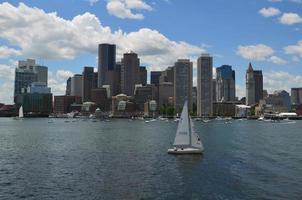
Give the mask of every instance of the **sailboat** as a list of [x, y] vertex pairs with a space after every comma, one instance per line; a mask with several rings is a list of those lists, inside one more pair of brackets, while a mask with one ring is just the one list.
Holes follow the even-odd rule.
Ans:
[[24, 116], [23, 111], [23, 107], [22, 105], [19, 109], [19, 113], [18, 117], [21, 118], [25, 117]]
[[193, 121], [189, 115], [188, 110], [187, 101], [186, 101], [183, 107], [176, 134], [174, 141], [173, 148], [169, 149], [168, 148], [168, 153], [171, 154], [201, 154], [204, 150], [201, 139], [199, 137], [195, 132], [194, 129]]

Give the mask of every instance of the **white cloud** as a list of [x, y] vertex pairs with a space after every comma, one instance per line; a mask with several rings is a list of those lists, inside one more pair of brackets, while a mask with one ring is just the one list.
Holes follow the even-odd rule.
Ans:
[[263, 8], [259, 10], [259, 14], [260, 14], [265, 17], [269, 17], [276, 16], [281, 14], [281, 11], [279, 9], [272, 7], [268, 7], [270, 8]]
[[11, 104], [13, 103], [13, 98], [14, 88], [13, 81], [7, 81], [1, 84], [0, 85], [0, 103]]
[[291, 54], [299, 56], [302, 58], [302, 40], [301, 40], [295, 45], [290, 45], [286, 47], [284, 47], [284, 50], [286, 54]]
[[13, 66], [4, 64], [0, 64], [0, 80], [5, 81], [13, 81], [14, 79], [14, 72], [15, 68]]
[[16, 50], [17, 49], [10, 48], [6, 46], [0, 46], [0, 58], [7, 58], [13, 55], [20, 55], [20, 51]]
[[287, 72], [283, 71], [271, 71], [269, 72], [264, 72], [263, 77], [264, 85], [264, 89], [267, 89], [269, 93], [271, 93], [276, 90], [285, 90], [289, 92], [290, 92], [290, 89], [294, 87], [301, 87], [302, 81], [302, 76], [298, 75], [291, 74]]
[[108, 12], [112, 15], [122, 19], [128, 18], [131, 19], [140, 19], [138, 20], [144, 19], [144, 15], [140, 13], [134, 13], [133, 10], [138, 11], [142, 10], [151, 11], [152, 9], [153, 8], [142, 0], [107, 0], [107, 4], [106, 7]]
[[289, 63], [287, 61], [279, 57], [275, 56], [271, 56], [269, 59], [272, 63], [282, 65]]
[[61, 70], [57, 70], [56, 75], [56, 77], [57, 79], [66, 81], [68, 78], [73, 76], [74, 75], [73, 72], [67, 70], [59, 69]]
[[239, 99], [240, 101], [241, 98], [246, 96], [246, 88], [242, 85], [236, 85], [236, 95]]
[[[201, 47], [196, 46], [180, 41], [174, 41], [169, 39], [158, 31], [147, 28], [142, 28], [137, 31], [127, 33], [120, 30], [114, 32], [107, 26], [102, 25], [98, 18], [94, 15], [90, 13], [86, 13], [76, 16], [72, 20], [67, 20], [60, 17], [55, 13], [47, 13], [38, 8], [32, 8], [22, 3], [16, 7], [8, 3], [2, 3], [0, 6], [1, 19], [0, 17], [0, 38], [6, 40], [9, 44], [20, 48], [20, 53], [25, 57], [32, 57], [38, 59], [72, 59], [82, 53], [87, 52], [97, 55], [97, 44], [102, 43], [113, 43], [117, 44], [118, 59], [128, 50], [132, 50], [137, 53], [141, 59], [142, 64], [150, 66], [157, 66], [163, 68], [172, 64], [180, 57], [189, 57], [198, 55], [206, 51]], [[135, 2], [127, 1], [130, 8], [137, 8], [141, 5]]]
[[242, 46], [240, 45], [237, 50], [237, 55], [239, 55], [244, 58], [250, 60], [263, 61], [267, 59], [274, 54], [274, 50], [270, 47], [266, 45], [262, 44], [258, 44], [256, 45], [252, 45]]
[[283, 14], [280, 18], [280, 20], [279, 18], [280, 23], [288, 25], [292, 25], [298, 23], [302, 23], [302, 17], [300, 16], [296, 13], [283, 13]]

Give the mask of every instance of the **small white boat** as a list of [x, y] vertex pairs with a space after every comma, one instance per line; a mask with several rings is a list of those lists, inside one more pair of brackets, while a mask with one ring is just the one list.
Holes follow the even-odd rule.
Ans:
[[168, 148], [168, 153], [171, 154], [201, 154], [204, 150], [201, 139], [199, 137], [195, 132], [194, 129], [193, 121], [189, 115], [188, 111], [187, 102], [185, 102], [181, 115], [178, 125], [177, 131], [176, 134], [174, 141], [173, 148], [169, 149]]

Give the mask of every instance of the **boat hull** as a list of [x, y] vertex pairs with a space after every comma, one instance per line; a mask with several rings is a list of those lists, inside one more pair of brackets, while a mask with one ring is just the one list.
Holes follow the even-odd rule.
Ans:
[[179, 149], [172, 148], [174, 149], [168, 149], [168, 153], [171, 154], [201, 154], [203, 153], [203, 149], [191, 148], [182, 148], [184, 149], [178, 148]]

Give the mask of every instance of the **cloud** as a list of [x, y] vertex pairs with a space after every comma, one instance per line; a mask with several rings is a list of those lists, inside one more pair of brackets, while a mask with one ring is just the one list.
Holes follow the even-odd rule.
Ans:
[[20, 51], [16, 50], [17, 49], [10, 48], [6, 46], [0, 46], [0, 58], [7, 58], [14, 55], [20, 55]]
[[298, 23], [302, 23], [302, 17], [300, 16], [296, 13], [283, 13], [283, 14], [280, 18], [280, 20], [279, 18], [280, 23], [287, 25], [292, 25]]
[[272, 63], [282, 65], [289, 63], [287, 61], [279, 57], [275, 56], [271, 56], [269, 59]]
[[[302, 40], [301, 40], [295, 45], [291, 45], [284, 47], [284, 50], [286, 54], [291, 54], [299, 56], [302, 58]], [[296, 58], [295, 60], [297, 60]]]
[[56, 77], [57, 79], [66, 81], [69, 77], [71, 77], [75, 74], [72, 72], [67, 70], [59, 69], [61, 70], [57, 70], [56, 75]]
[[271, 56], [274, 54], [274, 50], [270, 47], [266, 45], [262, 44], [258, 44], [256, 45], [252, 45], [242, 46], [240, 45], [237, 50], [237, 55], [239, 55], [244, 58], [250, 60], [262, 61], [266, 60]]
[[263, 75], [264, 85], [264, 89], [267, 89], [269, 93], [271, 93], [275, 91], [276, 89], [281, 90], [285, 90], [289, 92], [290, 92], [290, 89], [294, 87], [301, 87], [302, 80], [302, 76], [298, 75], [291, 74], [287, 72], [283, 71], [270, 71], [268, 72], [264, 72]]
[[[60, 60], [63, 59], [72, 59], [83, 53], [87, 53], [97, 54], [97, 45], [100, 43], [113, 43], [117, 44], [117, 53], [119, 59], [126, 50], [132, 50], [137, 53], [141, 59], [142, 64], [149, 66], [157, 66], [164, 68], [172, 64], [180, 57], [189, 57], [196, 56], [206, 51], [201, 47], [195, 46], [182, 41], [175, 41], [171, 40], [156, 30], [145, 28], [140, 29], [137, 31], [127, 33], [120, 30], [113, 32], [110, 27], [104, 26], [96, 16], [90, 13], [75, 16], [72, 20], [67, 20], [60, 17], [55, 13], [48, 13], [38, 8], [33, 8], [21, 3], [16, 7], [8, 3], [2, 3], [0, 6], [0, 38], [6, 40], [8, 44], [18, 47], [22, 56], [27, 57], [32, 57], [38, 59]], [[136, 8], [143, 7], [144, 4], [140, 5], [137, 1], [123, 1], [130, 8]]]
[[0, 64], [0, 80], [5, 81], [13, 81], [14, 79], [14, 74], [15, 68], [13, 66], [5, 64]]
[[151, 11], [152, 9], [153, 8], [142, 0], [107, 0], [107, 4], [106, 6], [108, 13], [116, 17], [123, 19], [129, 18], [130, 19], [137, 19], [139, 20], [144, 19], [144, 15], [140, 13], [134, 13], [133, 10], [140, 11], [140, 10]]
[[260, 14], [265, 17], [269, 17], [276, 16], [281, 14], [281, 11], [279, 9], [272, 7], [268, 7], [270, 8], [263, 8], [259, 10], [259, 14]]

